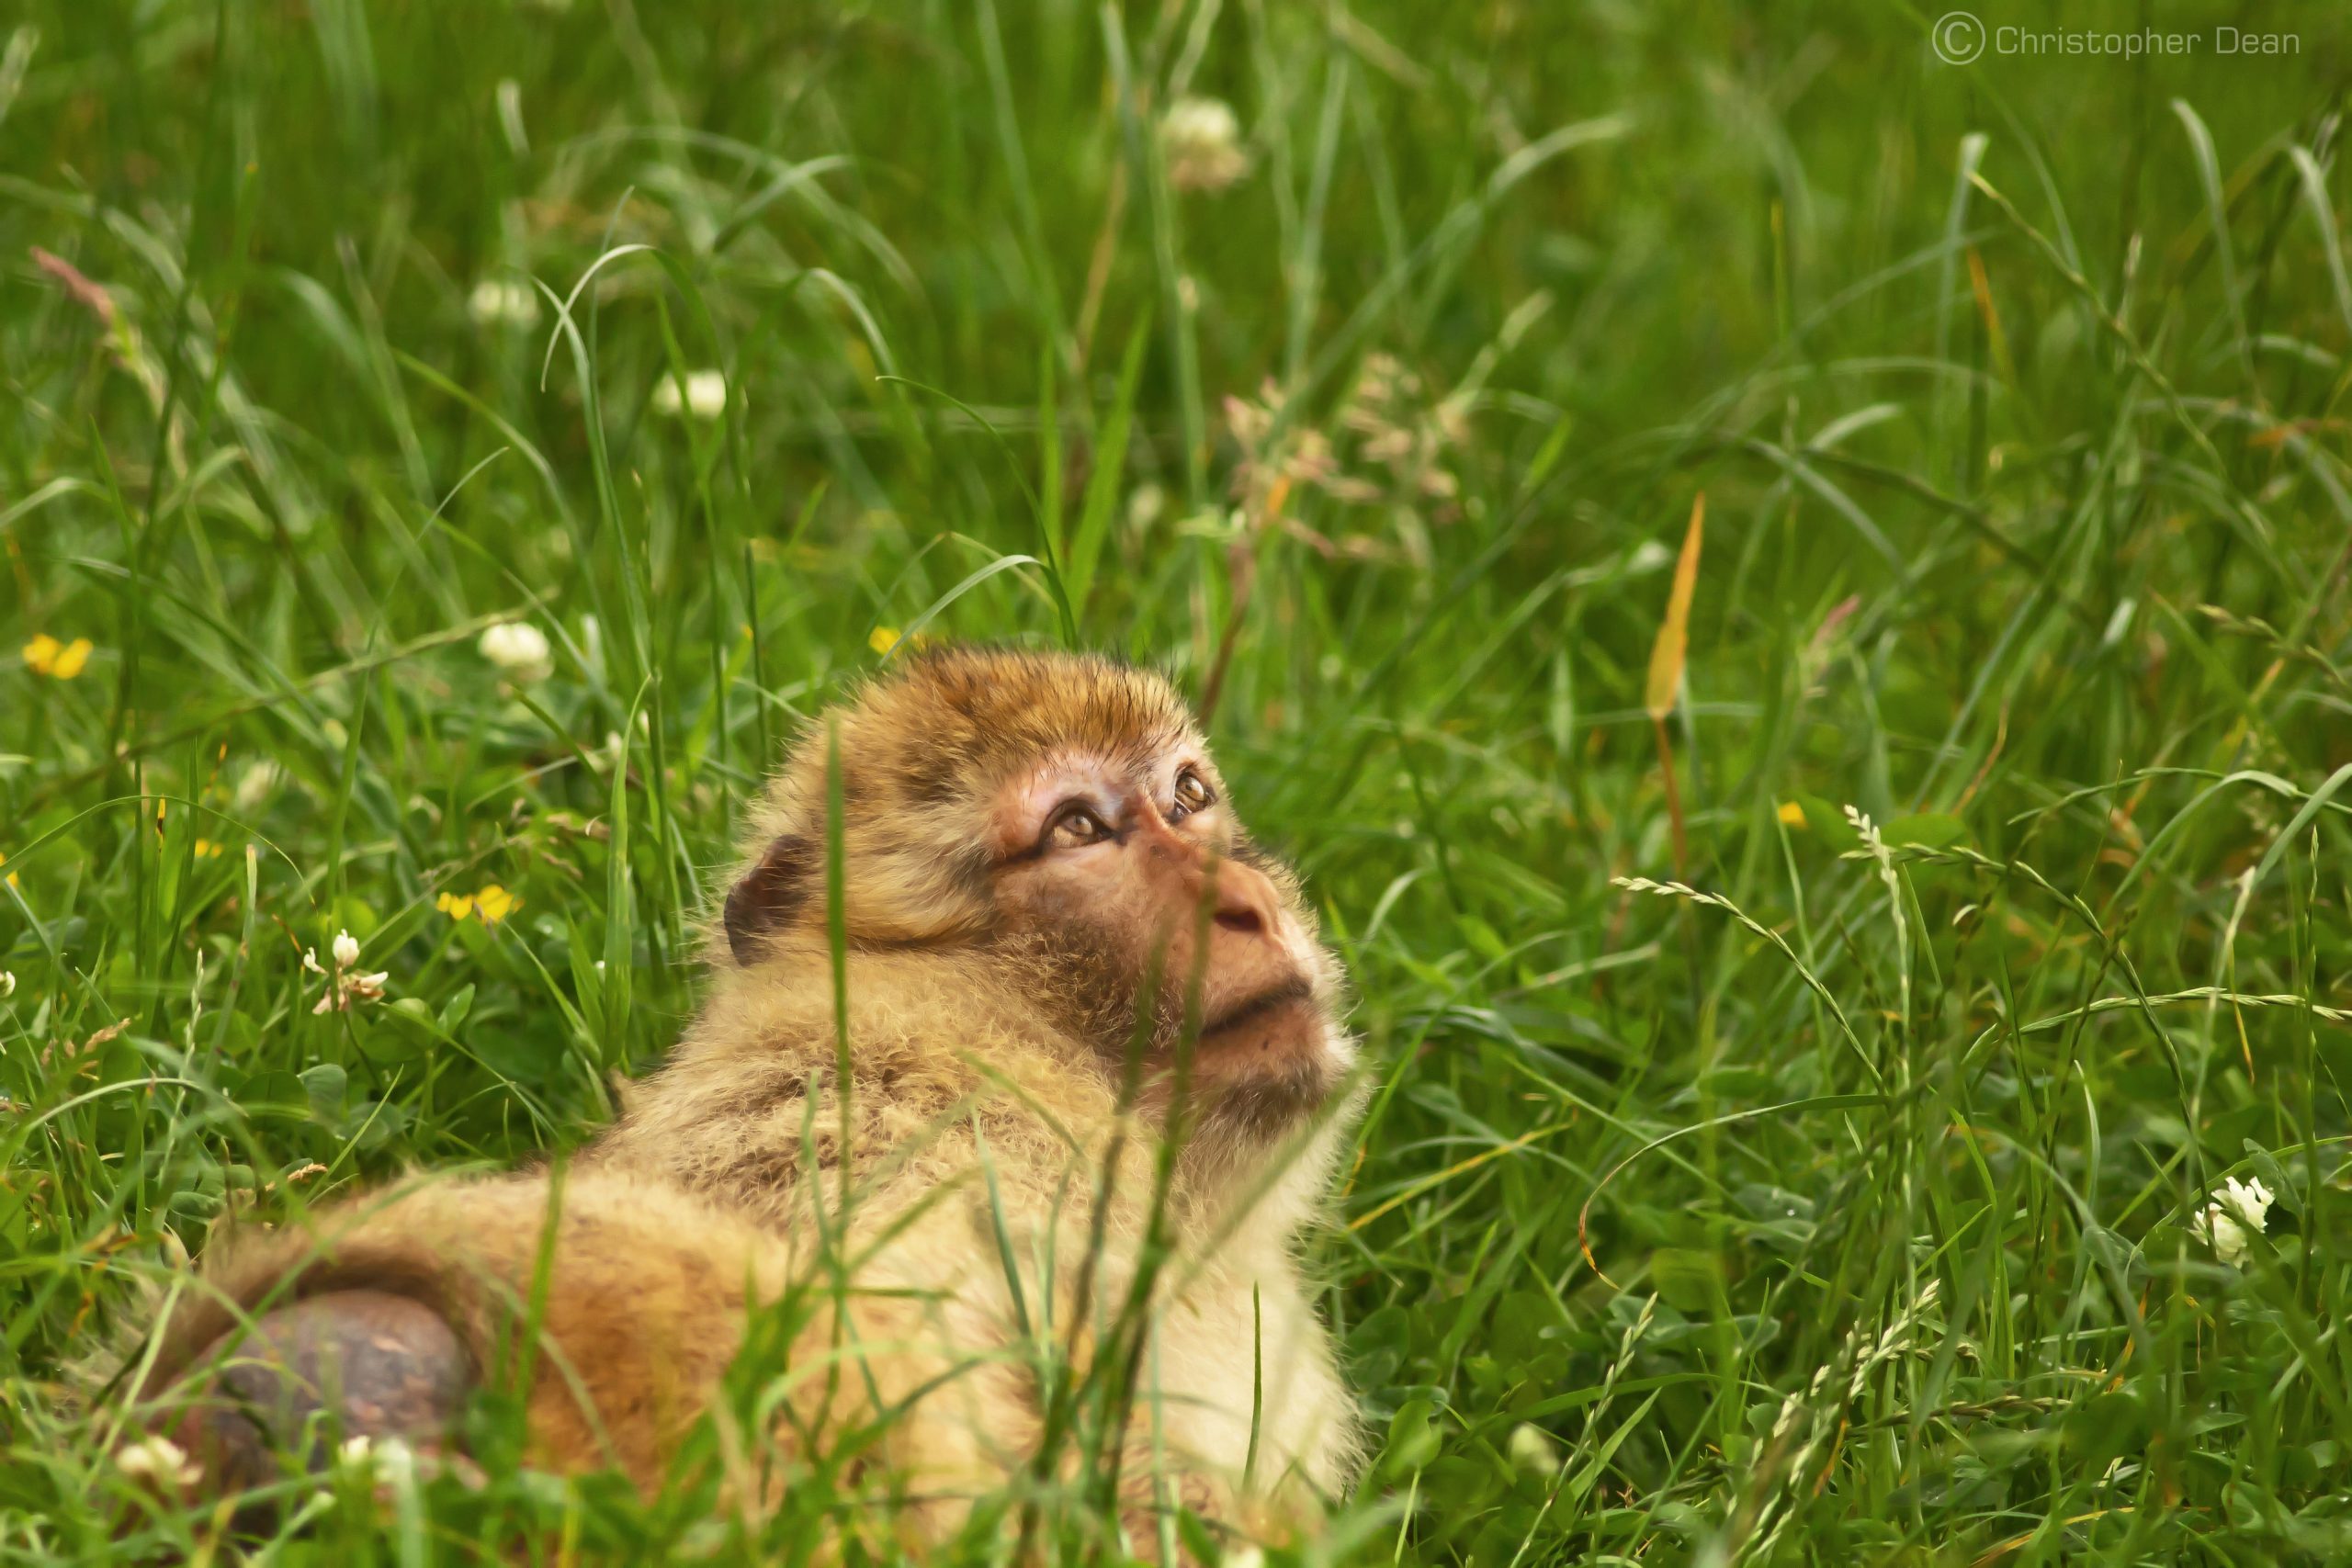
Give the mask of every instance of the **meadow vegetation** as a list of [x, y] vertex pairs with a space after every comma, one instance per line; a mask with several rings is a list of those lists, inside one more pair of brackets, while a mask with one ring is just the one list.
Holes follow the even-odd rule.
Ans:
[[[581, 1142], [674, 1036], [738, 808], [801, 720], [906, 637], [1086, 646], [1160, 663], [1204, 706], [1243, 813], [1302, 868], [1355, 980], [1372, 1097], [1317, 1264], [1376, 1456], [1306, 1561], [1524, 1564], [2327, 1562], [2352, 1556], [2352, 316], [2341, 119], [2352, 38], [2341, 6], [2276, 7], [2294, 56], [1938, 60], [1923, 16], [1874, 5], [900, 0], [835, 6], [28, 0], [0, 26], [0, 1559], [215, 1561], [226, 1516], [133, 1483], [80, 1370], [230, 1222], [270, 1222], [416, 1165], [502, 1164]], [[510, 1403], [470, 1416], [479, 1475], [293, 1483], [274, 1562], [775, 1561], [845, 1538], [855, 1561], [891, 1556], [887, 1513], [850, 1465], [812, 1462], [774, 1517], [717, 1506], [726, 1458], [714, 1436], [658, 1497], [520, 1467]], [[1082, 1483], [1052, 1472], [1005, 1507], [1057, 1559], [1115, 1560]], [[1701, 492], [1686, 649], [1653, 722], [1651, 665]], [[2234, 6], [2182, 3], [2165, 27], [2251, 26]], [[1011, 1530], [975, 1529], [956, 1561], [1009, 1562]]]

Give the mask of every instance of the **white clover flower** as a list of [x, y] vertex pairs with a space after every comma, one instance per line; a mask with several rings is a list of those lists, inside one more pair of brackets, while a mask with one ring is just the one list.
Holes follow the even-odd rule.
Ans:
[[1216, 193], [1231, 186], [1247, 173], [1250, 160], [1240, 146], [1240, 128], [1234, 109], [1219, 99], [1188, 96], [1173, 101], [1161, 118], [1159, 132], [1170, 180], [1176, 188]]
[[232, 807], [239, 816], [251, 816], [263, 807], [283, 784], [286, 776], [283, 768], [273, 761], [258, 760], [246, 766], [240, 775], [232, 792]]
[[0, 971], [0, 999], [6, 999], [13, 996], [17, 987], [17, 980], [12, 972]]
[[1543, 1428], [1531, 1423], [1521, 1423], [1510, 1433], [1507, 1450], [1515, 1467], [1521, 1471], [1547, 1475], [1559, 1471], [1562, 1461], [1557, 1445]]
[[546, 680], [554, 671], [549, 639], [535, 626], [526, 622], [506, 622], [488, 627], [479, 638], [478, 649], [481, 656], [516, 683], [535, 683]]
[[190, 1488], [202, 1480], [203, 1471], [180, 1446], [162, 1435], [150, 1435], [116, 1451], [113, 1459], [119, 1470], [127, 1476], [174, 1490]]
[[363, 1435], [345, 1439], [339, 1450], [339, 1461], [345, 1466], [385, 1482], [399, 1483], [413, 1480], [417, 1468], [417, 1455], [405, 1440], [398, 1437], [373, 1438]]
[[2267, 1213], [2276, 1196], [2258, 1178], [2244, 1183], [2233, 1177], [2212, 1194], [2211, 1202], [2191, 1220], [2191, 1233], [2211, 1247], [2221, 1261], [2236, 1267], [2246, 1257], [2250, 1235], [2262, 1233], [2267, 1227]]
[[1164, 488], [1155, 482], [1146, 481], [1131, 492], [1126, 508], [1126, 525], [1131, 532], [1139, 535], [1148, 530], [1166, 512], [1167, 495]]
[[534, 287], [525, 280], [485, 277], [477, 283], [468, 299], [468, 310], [475, 321], [485, 326], [512, 325], [526, 328], [535, 325], [540, 317], [540, 303]]
[[341, 931], [331, 946], [336, 967], [332, 976], [319, 964], [314, 949], [306, 950], [301, 962], [303, 969], [328, 978], [330, 983], [311, 1010], [321, 1016], [332, 1010], [349, 1010], [355, 1003], [381, 1001], [390, 972], [358, 973], [355, 967], [360, 956], [360, 944], [345, 931]]
[[337, 975], [334, 985], [313, 1007], [313, 1014], [323, 1014], [333, 1010], [348, 1010], [354, 1003], [381, 1001], [389, 976], [389, 971], [361, 974], [345, 971]]
[[2246, 1236], [2236, 1222], [2217, 1203], [2192, 1218], [2191, 1230], [2198, 1238], [2210, 1246], [2221, 1261], [2235, 1266], [2242, 1260], [2246, 1249]]
[[685, 389], [682, 402], [676, 377], [665, 373], [653, 390], [652, 406], [656, 412], [673, 416], [683, 412], [699, 420], [716, 420], [723, 412], [728, 400], [728, 387], [724, 373], [717, 368], [691, 371], [685, 378]]

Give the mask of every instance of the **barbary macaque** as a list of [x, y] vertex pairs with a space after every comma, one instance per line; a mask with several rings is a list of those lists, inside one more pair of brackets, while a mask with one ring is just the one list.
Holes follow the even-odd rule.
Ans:
[[[306, 1225], [225, 1245], [164, 1325], [141, 1397], [177, 1396], [155, 1420], [225, 1490], [270, 1477], [318, 1431], [436, 1444], [472, 1388], [521, 1364], [533, 1461], [560, 1472], [615, 1466], [651, 1490], [761, 1312], [798, 1286], [810, 1307], [790, 1343], [793, 1361], [854, 1370], [793, 1378], [769, 1438], [787, 1456], [856, 1420], [888, 1416], [876, 1461], [899, 1486], [910, 1540], [952, 1534], [975, 1496], [1035, 1464], [1058, 1416], [1035, 1370], [1049, 1337], [1080, 1379], [1128, 1373], [1114, 1503], [1147, 1551], [1159, 1503], [1181, 1504], [1249, 1535], [1294, 1533], [1351, 1480], [1359, 1455], [1355, 1415], [1294, 1253], [1325, 1194], [1356, 1096], [1340, 971], [1292, 873], [1247, 838], [1193, 717], [1163, 678], [1099, 658], [953, 649], [913, 657], [810, 725], [751, 815], [742, 864], [711, 931], [708, 997], [664, 1067], [628, 1091], [619, 1121], [564, 1166], [498, 1178], [414, 1181], [311, 1215]], [[829, 893], [831, 833], [839, 832], [840, 897]], [[516, 1361], [523, 1324], [537, 1325], [539, 1353]], [[852, 1274], [846, 1290], [823, 1285], [827, 1257]]]

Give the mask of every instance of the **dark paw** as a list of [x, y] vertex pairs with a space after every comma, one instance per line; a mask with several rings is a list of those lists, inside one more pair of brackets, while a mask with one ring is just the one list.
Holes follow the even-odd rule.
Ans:
[[357, 1289], [311, 1296], [267, 1313], [242, 1337], [225, 1340], [203, 1359], [209, 1364], [194, 1404], [170, 1426], [168, 1434], [203, 1470], [209, 1489], [226, 1493], [255, 1487], [282, 1475], [281, 1456], [290, 1456], [310, 1472], [326, 1468], [337, 1446], [356, 1438], [438, 1438], [456, 1414], [471, 1382], [472, 1366], [456, 1335], [438, 1313], [410, 1297]]

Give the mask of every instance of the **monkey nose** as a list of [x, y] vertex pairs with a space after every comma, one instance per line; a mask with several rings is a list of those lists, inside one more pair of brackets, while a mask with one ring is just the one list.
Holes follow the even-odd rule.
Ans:
[[1215, 872], [1215, 925], [1241, 936], [1269, 937], [1274, 930], [1272, 889], [1265, 877], [1252, 868], [1229, 861], [1218, 863]]

